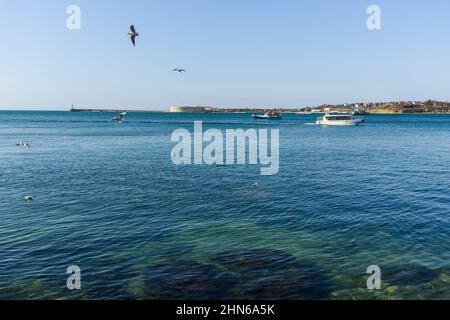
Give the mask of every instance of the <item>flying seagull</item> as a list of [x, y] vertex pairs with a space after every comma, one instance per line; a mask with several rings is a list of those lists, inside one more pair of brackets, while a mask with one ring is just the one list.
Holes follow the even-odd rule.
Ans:
[[174, 69], [171, 71], [176, 72], [183, 73], [187, 71], [184, 69], [180, 69], [176, 68], [178, 69]]
[[131, 37], [131, 40], [134, 47], [135, 45], [135, 41], [136, 37], [140, 36], [138, 35], [140, 34], [136, 32], [134, 25], [131, 25], [130, 30], [131, 31], [127, 34]]

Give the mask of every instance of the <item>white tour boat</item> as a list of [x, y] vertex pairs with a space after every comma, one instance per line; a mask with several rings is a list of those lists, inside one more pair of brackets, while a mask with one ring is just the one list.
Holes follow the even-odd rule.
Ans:
[[278, 112], [268, 111], [263, 115], [253, 114], [253, 119], [258, 120], [282, 120], [282, 114]]
[[112, 119], [113, 122], [121, 123], [125, 122], [125, 117], [127, 114], [127, 112], [122, 112], [117, 116]]
[[326, 112], [325, 116], [318, 118], [316, 122], [317, 125], [332, 126], [356, 126], [361, 124], [365, 122], [364, 119], [348, 114], [331, 114], [329, 109], [327, 110], [326, 108], [325, 112]]

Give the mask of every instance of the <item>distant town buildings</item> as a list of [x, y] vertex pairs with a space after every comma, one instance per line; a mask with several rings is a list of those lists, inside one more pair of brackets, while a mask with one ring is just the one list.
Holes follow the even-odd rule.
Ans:
[[[170, 113], [265, 113], [269, 111], [286, 114], [293, 113], [324, 113], [324, 109], [329, 109], [333, 112], [340, 113], [348, 113], [365, 114], [369, 113], [378, 114], [424, 113], [450, 114], [450, 102], [444, 102], [432, 100], [426, 101], [375, 102], [365, 103], [360, 102], [348, 104], [336, 104], [338, 105], [327, 104], [316, 107], [288, 108], [229, 108], [205, 106], [174, 106], [170, 108]], [[130, 112], [157, 112], [155, 111], [136, 110], [114, 109], [77, 109], [72, 106], [70, 110], [73, 112], [121, 112], [125, 111]]]
[[370, 113], [450, 113], [450, 102], [443, 102], [431, 100], [422, 102], [420, 101], [409, 101], [393, 102], [381, 103], [367, 104], [364, 109]]
[[310, 112], [312, 113], [323, 112], [326, 107], [336, 112], [353, 112], [357, 111], [377, 114], [388, 113], [392, 114], [395, 113], [450, 113], [450, 102], [444, 102], [429, 100], [424, 102], [416, 101], [385, 102], [358, 103], [333, 105], [329, 104], [320, 106], [316, 108], [303, 108], [301, 112]]
[[346, 104], [336, 104], [338, 105], [327, 104], [316, 107], [307, 107], [294, 109], [284, 108], [224, 108], [205, 106], [182, 106], [184, 107], [176, 106], [170, 108], [170, 112], [177, 113], [264, 113], [270, 110], [281, 113], [323, 113], [325, 109], [329, 109], [333, 112], [344, 113], [351, 113], [356, 112], [361, 114], [370, 113], [450, 113], [450, 102], [444, 102], [429, 100], [424, 102], [416, 101], [384, 102], [376, 102], [364, 103], [362, 102]]

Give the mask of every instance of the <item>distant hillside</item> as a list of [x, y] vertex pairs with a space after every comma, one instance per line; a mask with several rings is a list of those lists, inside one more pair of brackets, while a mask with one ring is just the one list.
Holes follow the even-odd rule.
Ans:
[[[274, 111], [282, 113], [323, 113], [325, 109], [329, 109], [333, 112], [350, 113], [356, 111], [374, 114], [401, 114], [420, 113], [443, 114], [450, 114], [450, 102], [445, 102], [429, 100], [424, 102], [414, 101], [364, 103], [339, 104], [337, 105], [328, 104], [315, 107], [293, 108], [227, 108], [203, 106], [195, 106], [197, 107], [185, 106], [182, 107], [176, 106], [170, 108], [170, 112], [177, 113], [264, 113], [268, 111]], [[125, 112], [160, 112], [162, 111], [140, 110], [108, 109], [80, 109], [72, 108], [71, 112]]]
[[373, 105], [366, 108], [366, 112], [378, 114], [383, 113], [399, 114], [404, 113], [428, 113], [445, 114], [450, 113], [450, 102], [442, 102], [429, 100], [425, 102], [396, 102], [386, 103], [378, 105]]
[[[328, 108], [334, 111], [340, 111], [363, 110], [369, 113], [376, 114], [382, 114], [425, 113], [446, 114], [450, 114], [450, 102], [444, 102], [429, 100], [424, 102], [414, 101], [389, 102], [367, 103], [342, 104], [340, 105], [323, 105], [314, 109], [323, 111], [324, 109]], [[311, 108], [307, 108], [304, 110], [311, 110]]]

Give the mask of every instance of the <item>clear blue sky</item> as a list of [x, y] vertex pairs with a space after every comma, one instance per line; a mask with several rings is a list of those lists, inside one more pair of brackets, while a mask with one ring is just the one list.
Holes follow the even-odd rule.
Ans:
[[[153, 0], [0, 0], [0, 109], [30, 108], [49, 109], [65, 109], [72, 103], [79, 107], [107, 107], [166, 110], [172, 105], [207, 105], [229, 107], [298, 107], [329, 103], [414, 99], [432, 99], [450, 100], [450, 1], [446, 0], [341, 0]], [[66, 8], [71, 4], [80, 5], [82, 12], [82, 30], [70, 32], [66, 27]], [[369, 31], [366, 27], [366, 9], [371, 4], [380, 5], [382, 12], [382, 31]], [[127, 34], [130, 24], [135, 24], [141, 35], [133, 49]], [[188, 73], [179, 75], [170, 71], [176, 67], [186, 68]]]

